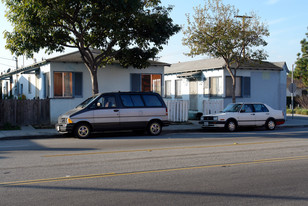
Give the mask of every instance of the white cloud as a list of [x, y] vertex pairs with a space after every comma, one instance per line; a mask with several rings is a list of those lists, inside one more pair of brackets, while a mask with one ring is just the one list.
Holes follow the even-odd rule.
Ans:
[[287, 18], [283, 17], [281, 18], [280, 18], [272, 20], [269, 22], [267, 23], [270, 25], [278, 24], [283, 22], [287, 20]]
[[271, 5], [273, 5], [279, 2], [281, 0], [268, 0], [266, 3], [266, 4]]

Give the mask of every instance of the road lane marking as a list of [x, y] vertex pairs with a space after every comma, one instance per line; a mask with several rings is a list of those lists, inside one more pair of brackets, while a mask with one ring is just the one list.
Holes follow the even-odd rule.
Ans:
[[96, 178], [115, 177], [133, 175], [146, 174], [155, 173], [170, 172], [190, 170], [201, 169], [211, 168], [224, 167], [234, 166], [247, 165], [267, 163], [271, 163], [284, 161], [307, 160], [308, 156], [295, 156], [293, 157], [274, 158], [268, 159], [263, 159], [245, 162], [231, 163], [222, 164], [208, 165], [190, 167], [174, 168], [166, 169], [162, 169], [143, 171], [128, 172], [120, 173], [109, 173], [95, 174], [75, 176], [65, 177], [50, 178], [44, 179], [39, 179], [20, 181], [4, 182], [0, 183], [0, 186], [14, 186], [45, 183], [64, 181], [77, 180], [91, 179]]
[[139, 152], [148, 152], [155, 151], [172, 150], [191, 149], [213, 148], [222, 147], [242, 146], [253, 145], [260, 145], [265, 144], [280, 143], [285, 141], [268, 141], [267, 142], [263, 142], [243, 143], [236, 143], [220, 145], [216, 145], [196, 146], [177, 147], [163, 148], [155, 148], [147, 149], [127, 150], [111, 151], [101, 152], [97, 152], [77, 153], [61, 154], [49, 155], [45, 155], [41, 157], [48, 157], [48, 158], [52, 157], [56, 157], [75, 156], [89, 155], [108, 154], [124, 153]]
[[79, 179], [96, 178], [110, 175], [114, 175], [116, 173], [104, 173], [100, 174], [96, 174], [86, 175], [72, 176], [60, 177], [54, 178], [38, 179], [22, 181], [8, 182], [0, 183], [0, 185], [17, 185], [32, 184], [39, 183], [50, 182], [61, 181], [74, 180]]

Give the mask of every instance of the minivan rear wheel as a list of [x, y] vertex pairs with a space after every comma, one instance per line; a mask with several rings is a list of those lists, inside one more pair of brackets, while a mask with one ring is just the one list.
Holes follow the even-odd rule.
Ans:
[[154, 136], [158, 135], [160, 134], [162, 130], [161, 123], [157, 121], [153, 121], [151, 122], [150, 122], [147, 128], [147, 131], [149, 135]]
[[88, 138], [90, 136], [91, 132], [91, 128], [89, 124], [85, 123], [82, 123], [78, 124], [75, 128], [74, 133], [76, 137], [81, 139], [85, 138]]

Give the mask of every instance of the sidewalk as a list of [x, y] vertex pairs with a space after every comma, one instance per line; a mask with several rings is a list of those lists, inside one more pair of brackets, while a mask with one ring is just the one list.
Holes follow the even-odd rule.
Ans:
[[[59, 138], [63, 137], [62, 135], [58, 133], [55, 129], [36, 129], [31, 126], [23, 126], [22, 125], [21, 130], [9, 130], [11, 131], [0, 130], [0, 140], [26, 139], [43, 138]], [[197, 122], [200, 122], [196, 120], [191, 120], [187, 123], [179, 124], [173, 124], [167, 127], [163, 127], [163, 133], [168, 133], [177, 132], [175, 133], [183, 132], [202, 131], [201, 125]], [[287, 115], [287, 119], [285, 123], [285, 124], [277, 126], [279, 127], [283, 127], [287, 128], [294, 127], [308, 127], [308, 116], [300, 115], [294, 115], [293, 119], [291, 115]]]

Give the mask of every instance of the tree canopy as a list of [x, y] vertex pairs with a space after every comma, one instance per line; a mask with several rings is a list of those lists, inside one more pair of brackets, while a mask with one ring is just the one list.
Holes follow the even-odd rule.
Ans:
[[[169, 17], [169, 13], [173, 8], [160, 6], [160, 0], [49, 0], [2, 0], [5, 4], [7, 8], [6, 15], [7, 19], [13, 24], [13, 32], [5, 31], [5, 37], [7, 42], [6, 47], [17, 55], [25, 55], [29, 57], [44, 48], [47, 53], [58, 52], [63, 52], [67, 47], [78, 49], [85, 64], [90, 72], [92, 80], [92, 94], [98, 93], [97, 71], [100, 66], [109, 64], [117, 60], [124, 67], [132, 66], [136, 68], [144, 68], [149, 65], [147, 61], [150, 58], [154, 58], [173, 34], [177, 33], [180, 29], [179, 25], [173, 24], [173, 20]], [[101, 51], [96, 54], [93, 49]]]
[[240, 67], [241, 64], [250, 60], [261, 60], [266, 59], [267, 56], [264, 50], [260, 49], [261, 46], [266, 46], [267, 44], [263, 37], [269, 35], [267, 27], [262, 23], [260, 21], [256, 14], [252, 13], [248, 16], [247, 15], [241, 16], [239, 14], [239, 10], [230, 5], [224, 5], [221, 0], [207, 0], [204, 6], [201, 6], [194, 8], [195, 13], [192, 18], [187, 13], [187, 19], [188, 25], [184, 32], [183, 44], [189, 47], [190, 51], [187, 55], [191, 56], [200, 55], [206, 55], [217, 58], [223, 58], [226, 64], [226, 67], [232, 79], [232, 99], [235, 103], [236, 70]]
[[301, 80], [303, 84], [307, 87], [308, 87], [308, 31], [306, 34], [306, 38], [305, 38], [300, 42], [301, 44], [301, 53], [298, 53], [298, 57], [296, 63], [296, 67], [294, 73], [294, 77]]

